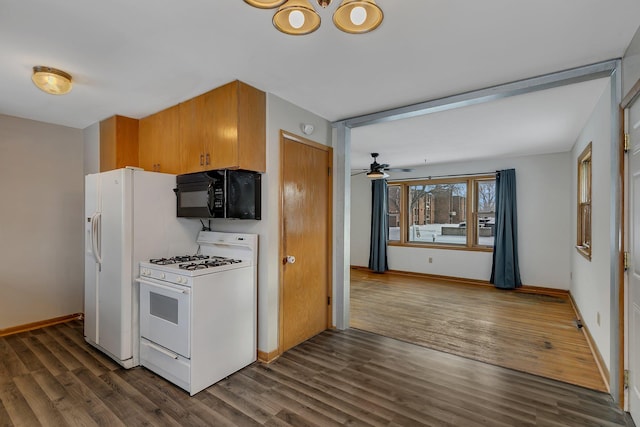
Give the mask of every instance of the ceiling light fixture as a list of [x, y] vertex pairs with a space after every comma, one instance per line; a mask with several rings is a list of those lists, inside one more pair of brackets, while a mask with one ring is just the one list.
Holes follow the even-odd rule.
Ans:
[[72, 76], [65, 72], [54, 68], [43, 66], [34, 66], [33, 71], [32, 80], [38, 88], [47, 93], [57, 95], [67, 94], [72, 88]]
[[[273, 24], [281, 32], [291, 35], [303, 35], [311, 33], [319, 28], [321, 20], [320, 16], [308, 0], [243, 0], [248, 4], [258, 8], [269, 9], [279, 7], [273, 18]], [[383, 12], [374, 0], [343, 0], [334, 13], [333, 22], [339, 30], [352, 34], [360, 34], [369, 32], [377, 28], [383, 20]], [[331, 4], [331, 0], [317, 0], [319, 7], [326, 8]]]

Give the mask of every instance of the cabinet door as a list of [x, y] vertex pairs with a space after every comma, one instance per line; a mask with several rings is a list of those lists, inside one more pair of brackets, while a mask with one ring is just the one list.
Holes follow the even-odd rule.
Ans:
[[239, 82], [238, 93], [238, 108], [237, 129], [238, 141], [237, 147], [238, 168], [261, 172], [266, 172], [266, 94], [259, 90], [246, 84]]
[[180, 123], [179, 106], [177, 105], [140, 120], [139, 141], [139, 159], [140, 167], [146, 170], [151, 171], [180, 174]]
[[113, 116], [100, 122], [100, 171], [102, 172], [122, 168], [126, 166], [138, 166], [138, 120], [122, 116]]
[[204, 94], [182, 103], [179, 105], [180, 116], [181, 157], [181, 172], [185, 173], [201, 171], [206, 169], [206, 158], [204, 150], [204, 142], [206, 137], [206, 133], [204, 129], [206, 126], [206, 116], [204, 111], [205, 105]]
[[209, 169], [235, 168], [239, 167], [238, 158], [238, 130], [237, 126], [238, 110], [238, 81], [235, 81], [213, 90], [205, 94], [205, 108], [207, 132], [209, 138], [205, 139], [205, 155], [208, 154], [210, 158], [210, 164]]

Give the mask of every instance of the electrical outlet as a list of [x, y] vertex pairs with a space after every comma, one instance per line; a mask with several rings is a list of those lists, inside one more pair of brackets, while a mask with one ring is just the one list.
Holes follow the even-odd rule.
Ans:
[[596, 321], [598, 326], [600, 326], [600, 314], [601, 313], [597, 312]]
[[432, 263], [433, 262], [433, 258], [431, 257], [428, 258], [428, 263]]

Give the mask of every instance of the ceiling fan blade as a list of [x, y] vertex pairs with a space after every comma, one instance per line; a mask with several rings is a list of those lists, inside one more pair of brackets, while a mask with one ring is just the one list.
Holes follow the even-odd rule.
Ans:
[[357, 172], [353, 173], [352, 172], [350, 176], [355, 176], [360, 175], [366, 173], [367, 173], [370, 171], [367, 169]]
[[414, 170], [415, 169], [407, 168], [385, 168], [386, 171], [399, 172], [413, 172]]

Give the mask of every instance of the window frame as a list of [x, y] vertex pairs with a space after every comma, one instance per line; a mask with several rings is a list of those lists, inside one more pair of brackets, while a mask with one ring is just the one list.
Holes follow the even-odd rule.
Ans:
[[[576, 221], [577, 226], [576, 241], [576, 250], [583, 256], [590, 261], [592, 252], [592, 174], [593, 166], [592, 143], [591, 141], [577, 158], [577, 198]], [[585, 216], [585, 210], [587, 211]]]
[[[457, 250], [489, 252], [493, 252], [493, 245], [482, 245], [478, 243], [477, 217], [478, 217], [477, 207], [478, 195], [478, 183], [482, 181], [495, 181], [497, 177], [493, 174], [488, 175], [483, 175], [465, 176], [442, 179], [424, 179], [396, 180], [388, 181], [388, 186], [400, 186], [400, 240], [388, 240], [388, 246], [420, 247], [423, 248]], [[456, 184], [462, 183], [466, 184], [466, 221], [467, 225], [466, 242], [463, 244], [457, 244], [422, 242], [410, 241], [409, 236], [409, 187], [419, 185]]]

